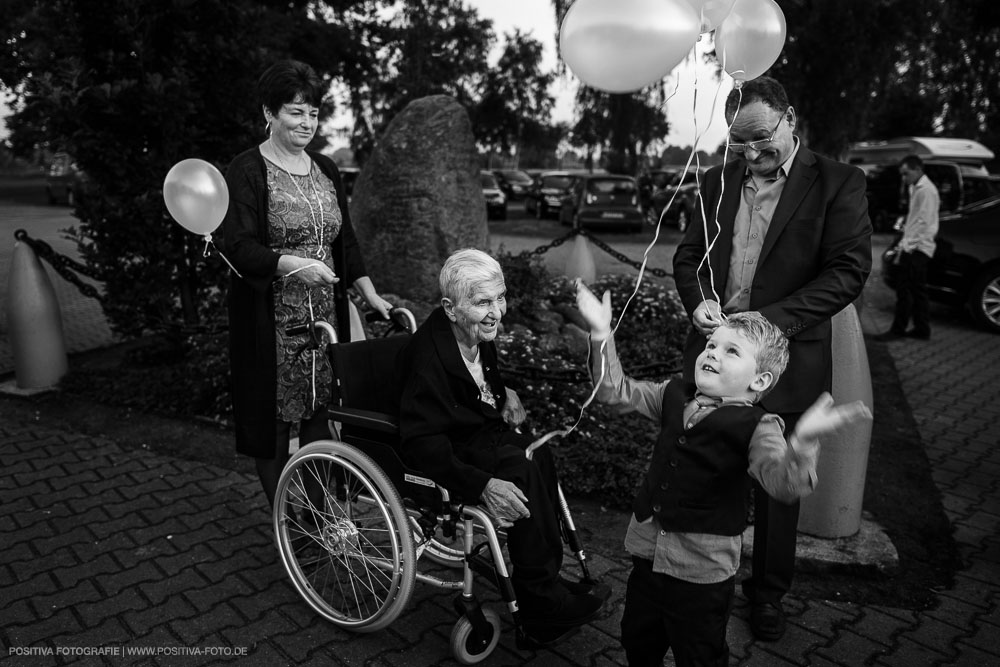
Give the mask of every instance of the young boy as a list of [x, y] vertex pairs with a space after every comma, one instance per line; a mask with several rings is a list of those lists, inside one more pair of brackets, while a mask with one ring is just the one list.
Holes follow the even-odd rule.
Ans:
[[831, 395], [824, 393], [799, 421], [794, 433], [785, 442], [781, 418], [767, 413], [756, 403], [775, 385], [788, 363], [787, 341], [780, 330], [755, 311], [730, 315], [711, 335], [696, 364], [695, 385], [685, 385], [680, 379], [663, 382], [636, 381], [623, 374], [611, 334], [611, 308], [609, 292], [600, 301], [581, 283], [577, 284], [577, 305], [591, 329], [593, 381], [601, 380], [596, 400], [656, 419], [662, 426], [647, 474], [636, 496], [624, 546], [633, 559], [621, 624], [622, 642], [630, 666], [659, 665], [671, 647], [677, 665], [727, 665], [729, 653], [726, 635], [747, 512], [746, 500], [750, 476], [759, 481], [773, 498], [790, 502], [813, 491], [820, 437], [856, 419], [871, 418], [861, 401], [834, 408]]

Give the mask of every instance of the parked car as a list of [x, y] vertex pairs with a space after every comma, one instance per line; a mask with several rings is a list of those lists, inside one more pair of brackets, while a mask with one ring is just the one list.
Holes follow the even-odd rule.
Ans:
[[524, 198], [531, 189], [533, 182], [532, 177], [525, 171], [513, 169], [503, 169], [492, 171], [508, 200], [519, 200]]
[[663, 220], [672, 221], [681, 233], [686, 230], [698, 205], [699, 184], [710, 167], [695, 167], [691, 166], [685, 174], [681, 169], [667, 185], [653, 192], [650, 204], [646, 209], [646, 218], [649, 223], [654, 225], [658, 223], [665, 208], [667, 209]]
[[[940, 192], [940, 213], [944, 215], [957, 211], [964, 207], [1000, 194], [1000, 176], [989, 174], [983, 166], [970, 165], [934, 159], [925, 159], [924, 171]], [[891, 231], [897, 219], [906, 214], [908, 202], [907, 189], [899, 174], [898, 164], [856, 164], [865, 172], [867, 183], [866, 190], [873, 229], [877, 232]]]
[[496, 178], [490, 171], [480, 171], [480, 177], [483, 194], [486, 204], [488, 220], [505, 220], [507, 216], [507, 197], [502, 191]]
[[645, 220], [640, 206], [638, 188], [635, 178], [604, 174], [578, 176], [572, 186], [571, 193], [565, 197], [560, 209], [559, 218], [562, 225], [571, 225], [575, 228], [594, 227], [625, 227], [632, 231], [641, 231]]
[[525, 213], [532, 214], [539, 219], [553, 215], [558, 216], [564, 199], [569, 195], [578, 176], [566, 171], [550, 171], [540, 173], [536, 178], [525, 200]]
[[74, 207], [78, 195], [87, 179], [68, 153], [62, 152], [55, 153], [46, 178], [46, 188], [49, 204], [63, 204]]
[[[941, 216], [935, 255], [927, 267], [928, 295], [936, 301], [968, 308], [974, 318], [979, 324], [995, 333], [1000, 333], [1000, 195]], [[895, 286], [898, 239], [882, 256], [883, 275], [889, 286]]]
[[886, 141], [857, 142], [851, 145], [848, 154], [848, 161], [862, 169], [866, 173], [869, 214], [875, 231], [890, 231], [898, 218], [906, 213], [908, 199], [906, 189], [898, 173], [898, 164], [906, 155], [915, 154], [923, 160], [925, 172], [930, 180], [937, 186], [941, 198], [940, 211], [944, 215], [1000, 194], [1000, 177], [989, 174], [984, 164], [993, 159], [994, 153], [982, 144], [968, 139], [941, 137], [900, 137]]

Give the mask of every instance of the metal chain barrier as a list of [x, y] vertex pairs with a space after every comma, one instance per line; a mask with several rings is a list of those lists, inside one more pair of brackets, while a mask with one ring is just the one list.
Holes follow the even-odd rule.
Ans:
[[103, 302], [104, 296], [93, 286], [82, 281], [77, 273], [99, 281], [103, 281], [101, 275], [79, 262], [58, 253], [45, 241], [31, 238], [24, 229], [15, 230], [14, 236], [17, 241], [27, 243], [39, 257], [46, 260], [60, 276], [77, 287], [83, 295]]
[[[526, 255], [541, 255], [556, 247], [562, 245], [577, 235], [585, 236], [596, 246], [622, 263], [629, 265], [638, 270], [642, 267], [642, 262], [636, 261], [616, 250], [605, 242], [584, 229], [580, 228], [571, 231], [565, 235], [532, 250], [524, 251]], [[672, 273], [658, 268], [648, 267], [644, 270], [660, 278], [672, 277]]]

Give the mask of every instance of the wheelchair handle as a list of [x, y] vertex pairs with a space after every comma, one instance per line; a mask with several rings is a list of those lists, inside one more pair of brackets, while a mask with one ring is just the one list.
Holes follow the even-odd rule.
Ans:
[[336, 331], [330, 323], [322, 320], [314, 320], [307, 322], [291, 326], [286, 329], [286, 334], [290, 336], [300, 335], [307, 332], [311, 334], [314, 344], [318, 347], [320, 346], [324, 333], [332, 344], [336, 344], [338, 340]]
[[[417, 326], [416, 321], [414, 316], [410, 310], [402, 307], [394, 307], [389, 310], [391, 325], [393, 329], [410, 333], [415, 333]], [[384, 321], [380, 314], [374, 310], [365, 314], [365, 321], [369, 323]]]

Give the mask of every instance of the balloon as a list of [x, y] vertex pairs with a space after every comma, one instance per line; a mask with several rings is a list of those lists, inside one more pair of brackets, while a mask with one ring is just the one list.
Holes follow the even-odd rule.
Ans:
[[660, 80], [672, 71], [691, 51], [698, 39], [700, 21], [686, 0], [577, 0], [567, 12], [560, 28], [559, 41], [561, 56], [572, 72], [586, 85], [612, 93], [621, 93], [639, 90]]
[[715, 31], [715, 43], [717, 56], [726, 72], [739, 82], [754, 79], [761, 75], [775, 62], [783, 47], [786, 36], [786, 22], [780, 7], [772, 0], [736, 0], [732, 10]]
[[163, 196], [168, 210], [173, 218], [186, 229], [199, 235], [210, 235], [221, 223], [228, 209], [229, 199], [228, 189], [222, 174], [211, 163], [198, 159], [185, 159], [174, 165], [169, 171], [164, 181]]
[[732, 9], [736, 0], [687, 0], [701, 20], [700, 32], [704, 34], [713, 31], [726, 18]]

